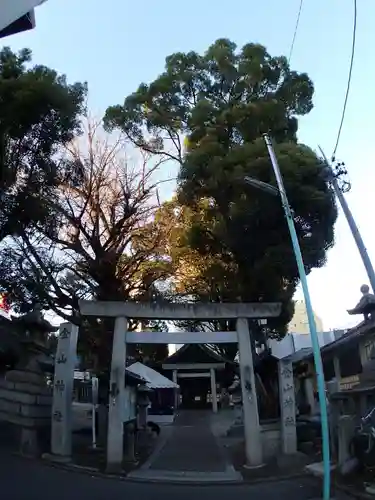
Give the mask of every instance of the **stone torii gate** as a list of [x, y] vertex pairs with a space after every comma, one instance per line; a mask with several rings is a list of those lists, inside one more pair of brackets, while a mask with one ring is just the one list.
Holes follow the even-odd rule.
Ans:
[[[246, 458], [248, 467], [260, 467], [263, 463], [263, 456], [251, 344], [248, 319], [261, 319], [280, 316], [281, 303], [226, 303], [168, 304], [102, 301], [80, 301], [80, 311], [83, 316], [106, 317], [115, 317], [110, 383], [107, 452], [107, 470], [114, 471], [121, 469], [123, 454], [123, 407], [125, 383], [126, 344], [156, 343], [163, 344], [195, 344], [238, 343], [243, 406]], [[236, 319], [236, 331], [228, 332], [128, 332], [128, 318], [143, 320], [198, 320], [203, 321]], [[53, 422], [52, 437], [54, 433], [54, 427], [59, 429], [59, 443], [69, 443], [71, 431], [68, 427], [69, 414], [65, 423]], [[70, 353], [75, 352], [77, 337], [76, 333], [71, 335], [65, 348]], [[70, 387], [71, 383], [68, 379], [73, 376], [71, 366], [65, 365], [67, 370], [65, 384]], [[69, 398], [69, 394], [65, 394], [65, 398]], [[64, 378], [62, 373], [59, 378]], [[55, 392], [60, 389], [55, 387]]]

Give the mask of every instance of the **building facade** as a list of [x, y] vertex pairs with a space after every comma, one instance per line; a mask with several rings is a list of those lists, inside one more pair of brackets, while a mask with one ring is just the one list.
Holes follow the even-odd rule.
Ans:
[[[307, 334], [310, 332], [309, 329], [308, 319], [305, 302], [302, 300], [296, 300], [295, 303], [295, 309], [293, 317], [288, 326], [288, 332], [291, 333]], [[316, 325], [317, 332], [322, 332], [324, 331], [322, 319], [314, 312], [314, 316]]]

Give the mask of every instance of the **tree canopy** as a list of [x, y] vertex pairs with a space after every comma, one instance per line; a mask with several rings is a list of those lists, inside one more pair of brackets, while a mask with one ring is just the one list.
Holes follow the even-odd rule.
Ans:
[[87, 87], [82, 83], [68, 84], [65, 76], [47, 67], [40, 65], [31, 66], [31, 50], [25, 49], [15, 54], [7, 46], [0, 51], [0, 188], [1, 193], [0, 242], [9, 235], [13, 235], [27, 229], [31, 221], [48, 222], [48, 211], [44, 203], [45, 198], [52, 195], [54, 186], [62, 179], [69, 177], [72, 181], [79, 173], [76, 169], [62, 163], [59, 154], [59, 149], [80, 132], [80, 119], [84, 110]]
[[[152, 294], [155, 281], [163, 277], [166, 270], [166, 263], [153, 258], [153, 245], [158, 245], [158, 233], [154, 230], [152, 239], [141, 238], [142, 229], [152, 218], [158, 204], [156, 193], [157, 181], [153, 181], [153, 176], [161, 162], [149, 163], [149, 154], [142, 152], [133, 161], [127, 157], [121, 137], [110, 137], [102, 131], [100, 122], [87, 119], [82, 121], [83, 134], [75, 137], [60, 152], [61, 160], [65, 165], [77, 168], [80, 173], [79, 183], [69, 178], [61, 179], [54, 189], [54, 196], [45, 198], [44, 203], [50, 216], [50, 225], [33, 220], [28, 229], [11, 238], [12, 243], [0, 249], [0, 286], [7, 291], [13, 302], [13, 306], [23, 311], [38, 302], [46, 309], [53, 310], [58, 316], [81, 325], [80, 346], [94, 357], [102, 369], [110, 358], [113, 327], [112, 320], [87, 320], [80, 317], [78, 299], [117, 300], [157, 300], [157, 293]], [[152, 358], [152, 348], [142, 354]], [[131, 322], [130, 329], [137, 327], [136, 322]]]
[[262, 45], [248, 44], [238, 51], [234, 42], [220, 38], [202, 55], [195, 52], [173, 54], [167, 58], [164, 72], [150, 84], [143, 84], [120, 105], [109, 107], [104, 122], [108, 130], [119, 129], [136, 145], [146, 151], [176, 161], [179, 166], [177, 199], [162, 207], [155, 221], [158, 226], [165, 219], [175, 219], [174, 228], [160, 250], [174, 262], [174, 282], [191, 297], [197, 300], [224, 301], [282, 301], [285, 306], [282, 317], [268, 326], [275, 334], [282, 334], [293, 312], [291, 301], [298, 282], [298, 272], [280, 200], [253, 188], [245, 182], [246, 175], [275, 185], [268, 153], [261, 137], [266, 132], [272, 136], [294, 216], [307, 272], [324, 264], [327, 250], [334, 244], [334, 227], [337, 214], [333, 195], [322, 175], [322, 162], [311, 149], [297, 142], [298, 118], [312, 110], [313, 85], [308, 76], [291, 70], [285, 57], [272, 57]]
[[[298, 118], [308, 113], [313, 107], [313, 85], [308, 75], [291, 70], [285, 57], [272, 57], [262, 45], [248, 44], [238, 50], [233, 42], [219, 38], [203, 55], [195, 52], [173, 54], [167, 58], [164, 72], [150, 84], [143, 84], [121, 104], [108, 108], [102, 125], [85, 119], [86, 84], [69, 85], [65, 77], [44, 66], [29, 66], [32, 54], [27, 49], [16, 55], [7, 48], [0, 51], [0, 182], [2, 205], [0, 221], [0, 288], [8, 293], [13, 306], [22, 312], [37, 302], [67, 320], [81, 324], [81, 347], [92, 354], [102, 369], [110, 358], [113, 323], [106, 320], [84, 321], [79, 314], [78, 299], [85, 298], [104, 300], [175, 301], [193, 300], [217, 302], [281, 301], [284, 305], [281, 317], [267, 324], [268, 335], [283, 335], [293, 312], [293, 297], [299, 278], [281, 200], [251, 186], [246, 181], [246, 175], [275, 186], [274, 175], [262, 134], [267, 133], [272, 137], [291, 206], [307, 272], [324, 265], [327, 251], [334, 243], [334, 225], [337, 213], [333, 194], [323, 175], [323, 163], [309, 147], [298, 142]], [[161, 204], [158, 197], [159, 170], [171, 162], [178, 166], [176, 197]], [[136, 356], [155, 362], [166, 354], [165, 346], [137, 347]], [[231, 322], [217, 322], [199, 327], [233, 331]], [[137, 160], [131, 160], [123, 146], [130, 143]], [[150, 323], [141, 328], [165, 328], [164, 324]], [[229, 346], [223, 346], [223, 352], [233, 358]]]

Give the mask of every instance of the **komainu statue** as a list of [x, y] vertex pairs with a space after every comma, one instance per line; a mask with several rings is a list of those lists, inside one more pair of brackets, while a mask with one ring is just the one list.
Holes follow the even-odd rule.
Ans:
[[363, 314], [365, 321], [369, 320], [375, 312], [375, 295], [369, 292], [369, 285], [362, 285], [360, 289], [361, 293], [362, 293], [362, 297], [357, 305], [353, 309], [349, 309], [347, 312], [351, 315]]

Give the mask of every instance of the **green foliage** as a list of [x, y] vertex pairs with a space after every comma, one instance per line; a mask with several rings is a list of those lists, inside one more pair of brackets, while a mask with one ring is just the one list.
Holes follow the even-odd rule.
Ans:
[[80, 183], [69, 178], [61, 181], [54, 191], [54, 195], [42, 199], [50, 215], [51, 223], [47, 225], [35, 220], [28, 230], [24, 231], [8, 245], [4, 245], [0, 254], [0, 286], [10, 293], [13, 306], [28, 307], [36, 301], [67, 320], [78, 320], [78, 300], [82, 298], [96, 298], [100, 300], [125, 300], [132, 293], [139, 295], [152, 283], [153, 263], [148, 257], [148, 250], [135, 244], [139, 238], [139, 229], [147, 220], [153, 210], [154, 185], [150, 182], [155, 166], [137, 170], [133, 169], [123, 161], [119, 144], [111, 144], [106, 136], [101, 137], [99, 125], [88, 122], [84, 126], [88, 130], [85, 135], [75, 139], [65, 150], [60, 159], [64, 165], [78, 165], [80, 170]]
[[[285, 57], [271, 57], [262, 45], [247, 44], [237, 54], [235, 44], [225, 39], [219, 39], [202, 56], [194, 52], [174, 54], [166, 58], [165, 72], [149, 85], [142, 84], [135, 93], [126, 98], [123, 106], [113, 106], [108, 109], [105, 116], [105, 124], [110, 129], [120, 127], [133, 142], [153, 152], [164, 153], [182, 163], [184, 146], [181, 140], [181, 134], [188, 135], [189, 147], [197, 147], [203, 139], [209, 143], [212, 135], [216, 136], [216, 152], [221, 156], [232, 142], [254, 141], [263, 133], [271, 131], [276, 141], [295, 140], [297, 128], [296, 116], [308, 113], [312, 107], [313, 85], [307, 75], [290, 71]], [[206, 154], [213, 154], [212, 149]]]
[[[293, 312], [292, 298], [298, 281], [298, 273], [280, 200], [247, 185], [243, 177], [249, 176], [275, 185], [271, 164], [261, 134], [268, 133], [272, 136], [295, 219], [307, 272], [324, 264], [327, 250], [334, 244], [333, 226], [337, 215], [333, 194], [321, 175], [322, 165], [312, 150], [297, 143], [298, 116], [304, 115], [312, 109], [313, 84], [307, 75], [291, 71], [285, 57], [272, 57], [262, 45], [248, 44], [238, 51], [235, 44], [223, 38], [211, 45], [203, 56], [194, 52], [173, 54], [166, 59], [165, 71], [152, 83], [140, 85], [137, 91], [126, 98], [123, 105], [110, 107], [105, 114], [105, 125], [109, 130], [120, 128], [134, 144], [154, 154], [177, 161], [180, 165], [177, 199], [164, 205], [155, 219], [155, 225], [164, 227], [166, 243], [159, 248], [160, 254], [172, 261], [174, 293], [184, 294], [196, 300], [221, 301], [281, 301], [284, 305], [282, 317], [268, 325], [268, 333], [282, 335]], [[223, 329], [231, 326], [220, 324], [213, 327]]]
[[[61, 147], [79, 134], [86, 87], [80, 84], [67, 85], [65, 78], [44, 67], [27, 68], [31, 53], [24, 51], [17, 55], [5, 48], [0, 54], [0, 184], [4, 210], [0, 218], [0, 240], [12, 234], [12, 243], [0, 251], [0, 286], [13, 294], [13, 299], [20, 305], [36, 300], [66, 319], [81, 322], [80, 349], [89, 354], [98, 370], [106, 368], [111, 351], [113, 320], [80, 321], [77, 301], [82, 297], [103, 300], [173, 301], [196, 300], [214, 302], [237, 301], [281, 301], [284, 305], [282, 317], [267, 324], [267, 335], [282, 335], [293, 312], [292, 298], [299, 279], [281, 202], [244, 182], [246, 175], [275, 185], [272, 168], [261, 134], [269, 133], [273, 139], [295, 220], [307, 272], [323, 265], [334, 238], [333, 226], [337, 215], [333, 195], [321, 174], [322, 164], [312, 150], [297, 142], [298, 117], [312, 110], [313, 85], [307, 75], [291, 71], [285, 57], [272, 57], [261, 45], [247, 44], [239, 51], [230, 40], [216, 40], [203, 56], [194, 52], [173, 54], [167, 58], [164, 72], [152, 83], [142, 85], [119, 106], [109, 107], [103, 120], [107, 130], [119, 129], [143, 154], [143, 163], [138, 170], [130, 167], [118, 154], [120, 141], [115, 144], [97, 137], [98, 126], [89, 126], [85, 153], [71, 143], [67, 154], [61, 154]], [[179, 168], [177, 196], [158, 207], [154, 171], [167, 160], [177, 161]], [[132, 355], [152, 363], [163, 360], [167, 346], [139, 346]], [[235, 329], [231, 322], [219, 322], [202, 327], [222, 330]], [[223, 352], [233, 359], [235, 353], [223, 345]], [[161, 329], [164, 325], [149, 323], [142, 327]], [[258, 325], [251, 325], [262, 335]]]
[[49, 68], [40, 65], [32, 67], [27, 66], [31, 61], [31, 50], [25, 49], [16, 54], [6, 47], [0, 50], [0, 184], [2, 211], [0, 218], [0, 241], [9, 235], [19, 234], [33, 222], [50, 223], [48, 210], [43, 200], [53, 195], [53, 188], [62, 179], [76, 177], [78, 172], [69, 165], [61, 163], [59, 153], [61, 147], [72, 139], [80, 130], [80, 117], [84, 109], [84, 102], [87, 90], [85, 84], [77, 83], [70, 85], [66, 82], [66, 77]]
[[[111, 318], [101, 320], [82, 318], [79, 313], [79, 299], [116, 300], [153, 300], [153, 284], [168, 275], [166, 263], [154, 257], [153, 247], [158, 245], [158, 231], [151, 232], [147, 238], [141, 237], [142, 230], [152, 218], [157, 200], [155, 195], [156, 185], [153, 178], [158, 162], [148, 165], [147, 157], [141, 154], [140, 165], [132, 166], [126, 159], [121, 140], [116, 140], [103, 133], [100, 124], [85, 119], [84, 128], [87, 133], [74, 139], [61, 153], [61, 162], [65, 165], [77, 165], [80, 172], [79, 183], [73, 178], [60, 179], [59, 185], [54, 187], [53, 196], [44, 197], [43, 202], [48, 209], [50, 224], [35, 221], [17, 237], [9, 238], [0, 248], [0, 288], [8, 292], [13, 309], [25, 311], [32, 307], [33, 303], [39, 302], [43, 308], [52, 310], [59, 316], [80, 325], [79, 350], [86, 362], [98, 370], [107, 369], [111, 354], [114, 324]], [[165, 358], [163, 346], [150, 347], [147, 354], [149, 358]], [[137, 321], [129, 320], [129, 329], [137, 328]]]

